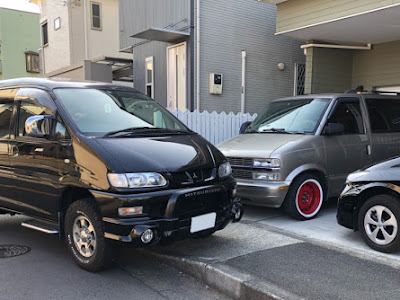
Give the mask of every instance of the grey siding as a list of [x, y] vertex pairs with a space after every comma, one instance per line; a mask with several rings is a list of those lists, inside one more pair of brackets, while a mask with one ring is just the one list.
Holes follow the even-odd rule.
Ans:
[[[143, 31], [152, 27], [167, 28], [174, 30], [190, 31], [190, 0], [185, 0], [119, 0], [120, 27], [120, 48], [122, 49], [133, 45], [133, 59], [134, 87], [140, 91], [145, 93], [145, 59], [150, 56], [154, 56], [154, 98], [161, 104], [167, 106], [167, 47], [172, 44], [155, 41], [149, 41], [131, 38], [131, 35]], [[187, 82], [189, 83], [190, 72], [188, 72], [188, 78]], [[189, 71], [190, 62], [188, 59], [188, 71]], [[187, 58], [191, 54], [187, 52]], [[188, 94], [191, 88], [188, 86]]]
[[146, 57], [153, 56], [154, 58], [153, 65], [154, 63], [154, 99], [162, 105], [166, 107], [167, 103], [167, 72], [166, 61], [167, 57], [166, 52], [167, 43], [153, 41], [134, 48], [133, 68], [134, 76], [134, 87], [140, 91], [144, 93], [145, 91], [145, 61]]
[[328, 49], [322, 48], [311, 48], [307, 50], [306, 82], [305, 93], [318, 93], [339, 92], [343, 92], [351, 88], [352, 77], [352, 73], [353, 51], [349, 50]]
[[172, 29], [177, 30], [189, 30], [190, 20], [190, 0], [120, 0], [119, 3], [120, 29], [120, 47], [121, 49], [143, 41], [144, 40], [134, 39], [129, 36], [152, 27], [164, 28], [168, 26]]
[[400, 41], [399, 41], [374, 45], [372, 51], [358, 51], [354, 52], [353, 61], [353, 70], [352, 85], [355, 86], [362, 84], [367, 89], [372, 89], [373, 87], [386, 86], [400, 86]]
[[[305, 63], [305, 56], [300, 48], [301, 42], [291, 39], [275, 35], [275, 25], [276, 7], [255, 1], [241, 0], [202, 0], [200, 9], [201, 17], [201, 51], [200, 55], [201, 71], [201, 81], [200, 85], [201, 93], [201, 110], [236, 112], [240, 111], [241, 95], [241, 74], [242, 66], [241, 51], [245, 50], [247, 54], [246, 79], [246, 104], [245, 111], [253, 113], [261, 111], [267, 102], [277, 98], [293, 95], [294, 81], [294, 63], [299, 62]], [[210, 73], [223, 73], [223, 95], [209, 95], [209, 88], [208, 77]], [[278, 71], [277, 66], [282, 61], [286, 67], [284, 71]]]

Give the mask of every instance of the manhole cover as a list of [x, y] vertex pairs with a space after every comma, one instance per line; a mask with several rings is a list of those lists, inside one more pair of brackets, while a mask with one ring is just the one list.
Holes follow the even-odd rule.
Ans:
[[8, 258], [21, 255], [28, 253], [31, 249], [30, 248], [26, 246], [14, 245], [0, 245], [0, 258]]

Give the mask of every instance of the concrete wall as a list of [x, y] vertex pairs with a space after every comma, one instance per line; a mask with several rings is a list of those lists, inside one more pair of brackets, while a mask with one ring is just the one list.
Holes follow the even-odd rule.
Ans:
[[25, 12], [7, 9], [0, 9], [0, 27], [1, 59], [2, 70], [1, 79], [6, 79], [29, 76], [39, 76], [39, 73], [30, 73], [26, 72], [26, 68], [25, 51], [31, 51], [38, 52], [40, 45], [40, 39], [39, 14]]
[[395, 4], [399, 4], [400, 0], [290, 0], [277, 5], [277, 32], [292, 30], [301, 27], [311, 25], [316, 23], [325, 22], [335, 19], [376, 9]]
[[[200, 55], [201, 73], [200, 89], [201, 93], [201, 110], [235, 112], [240, 111], [241, 97], [242, 60], [241, 55], [242, 50], [247, 51], [246, 68], [246, 101], [245, 112], [260, 112], [268, 102], [277, 98], [293, 95], [294, 81], [294, 63], [305, 63], [305, 56], [300, 48], [301, 42], [281, 36], [275, 36], [275, 25], [276, 7], [256, 1], [240, 0], [233, 1], [229, 0], [202, 0], [200, 9], [201, 19], [201, 51]], [[223, 95], [213, 95], [209, 93], [209, 73], [221, 73], [223, 77]], [[276, 65], [281, 62], [286, 66], [284, 71], [279, 71]]]

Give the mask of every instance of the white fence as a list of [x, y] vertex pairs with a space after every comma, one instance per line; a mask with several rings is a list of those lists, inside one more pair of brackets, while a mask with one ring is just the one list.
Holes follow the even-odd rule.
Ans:
[[257, 113], [252, 115], [248, 113], [244, 114], [241, 113], [235, 114], [231, 111], [228, 115], [224, 112], [220, 113], [214, 112], [210, 113], [207, 111], [199, 112], [195, 111], [191, 112], [187, 110], [183, 112], [178, 110], [172, 111], [170, 112], [174, 115], [192, 130], [198, 133], [213, 144], [216, 145], [226, 140], [239, 134], [240, 125], [247, 121], [252, 121], [257, 117]]

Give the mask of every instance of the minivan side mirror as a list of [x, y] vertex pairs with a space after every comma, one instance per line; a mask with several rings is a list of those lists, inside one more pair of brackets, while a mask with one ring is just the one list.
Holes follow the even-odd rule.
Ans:
[[25, 122], [25, 129], [26, 135], [33, 137], [41, 138], [50, 135], [51, 130], [52, 120], [56, 118], [55, 117], [54, 115], [39, 115], [35, 116], [32, 116], [28, 118]]
[[339, 135], [344, 133], [344, 125], [340, 123], [327, 123], [325, 127], [324, 126], [323, 134], [326, 135]]
[[246, 122], [244, 122], [241, 126], [239, 132], [239, 134], [243, 134], [247, 128], [252, 122], [248, 121]]

